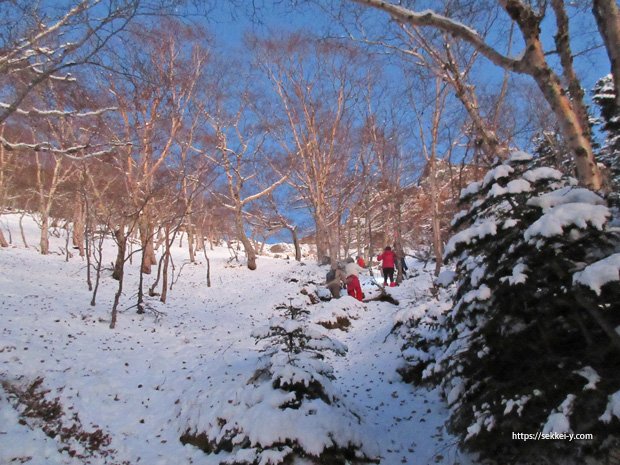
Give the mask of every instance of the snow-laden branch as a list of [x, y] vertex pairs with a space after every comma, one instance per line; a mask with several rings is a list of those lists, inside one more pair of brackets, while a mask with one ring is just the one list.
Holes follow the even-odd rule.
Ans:
[[130, 142], [124, 143], [117, 143], [109, 145], [104, 149], [86, 153], [79, 155], [75, 155], [83, 152], [101, 147], [101, 145], [94, 145], [86, 144], [63, 148], [56, 147], [49, 142], [29, 143], [17, 143], [11, 142], [0, 135], [0, 145], [9, 151], [22, 151], [47, 152], [62, 156], [76, 161], [103, 156], [114, 152], [118, 147], [132, 145]]
[[288, 175], [284, 175], [284, 176], [270, 186], [262, 191], [244, 198], [241, 202], [241, 205], [245, 205], [263, 196], [268, 194], [288, 179]]
[[[116, 111], [118, 107], [108, 107], [92, 111], [80, 112], [76, 110], [72, 111], [52, 110], [44, 110], [33, 107], [32, 109], [26, 110], [19, 108], [15, 109], [15, 113], [25, 116], [52, 116], [75, 117], [86, 117], [97, 116], [110, 111]], [[0, 102], [0, 108], [10, 109], [11, 105], [4, 102]]]
[[496, 50], [485, 42], [484, 38], [473, 29], [455, 20], [439, 14], [431, 10], [426, 10], [418, 12], [383, 0], [349, 0], [356, 3], [384, 11], [397, 21], [414, 26], [429, 26], [437, 28], [465, 41], [469, 43], [489, 60], [500, 67], [512, 70], [516, 72], [522, 72], [524, 67], [524, 61], [521, 59], [514, 59], [506, 56]]
[[[23, 51], [27, 56], [37, 52], [28, 49], [36, 48], [35, 45], [45, 37], [57, 31], [69, 22], [71, 18], [79, 14], [90, 7], [100, 2], [100, 0], [91, 3], [89, 0], [83, 0], [65, 14], [61, 19], [51, 26], [43, 29], [40, 33], [30, 39], [24, 40], [20, 46], [16, 47], [4, 56], [0, 56], [0, 71], [16, 56]], [[53, 53], [50, 51], [46, 51], [45, 55]], [[39, 48], [36, 50], [43, 50]]]

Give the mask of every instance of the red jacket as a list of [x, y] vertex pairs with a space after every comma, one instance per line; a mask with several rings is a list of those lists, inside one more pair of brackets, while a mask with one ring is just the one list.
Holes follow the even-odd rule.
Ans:
[[395, 268], [395, 261], [396, 257], [394, 252], [391, 250], [385, 250], [382, 254], [378, 255], [377, 259], [383, 262], [382, 264], [382, 268]]
[[360, 267], [365, 268], [365, 266], [366, 266], [363, 258], [361, 257], [360, 257], [357, 259], [357, 263]]

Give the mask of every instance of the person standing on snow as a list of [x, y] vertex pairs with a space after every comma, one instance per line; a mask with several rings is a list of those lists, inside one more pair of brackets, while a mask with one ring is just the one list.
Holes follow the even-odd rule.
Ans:
[[333, 268], [327, 273], [326, 280], [326, 286], [329, 290], [333, 298], [340, 298], [340, 291], [342, 287], [342, 284], [346, 283], [346, 276], [342, 266], [338, 265], [337, 267]]
[[348, 295], [352, 296], [362, 302], [364, 296], [362, 291], [361, 286], [359, 279], [359, 274], [364, 269], [354, 262], [352, 258], [349, 258], [345, 266], [345, 270], [347, 290]]
[[394, 272], [396, 257], [390, 246], [386, 246], [383, 252], [378, 255], [377, 260], [382, 262], [382, 268], [384, 280], [383, 286], [387, 286], [388, 277], [390, 282], [390, 286], [394, 286]]

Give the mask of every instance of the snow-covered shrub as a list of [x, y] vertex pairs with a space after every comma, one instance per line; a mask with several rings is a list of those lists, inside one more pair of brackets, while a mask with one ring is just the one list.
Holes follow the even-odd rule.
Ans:
[[180, 440], [196, 445], [208, 453], [223, 453], [222, 464], [320, 464], [327, 463], [337, 465], [377, 462], [377, 452], [368, 438], [364, 438], [361, 427], [361, 416], [344, 404], [332, 381], [334, 377], [332, 367], [326, 362], [324, 353], [328, 351], [340, 355], [346, 352], [346, 346], [327, 335], [324, 328], [307, 321], [308, 312], [302, 302], [291, 301], [288, 305], [278, 306], [282, 314], [272, 318], [268, 326], [254, 330], [253, 337], [263, 342], [264, 358], [246, 385], [219, 402], [209, 413], [206, 430], [188, 429]]
[[[575, 180], [552, 168], [537, 166], [531, 155], [516, 151], [507, 162], [496, 164], [481, 181], [465, 190], [462, 200], [471, 207], [457, 216], [454, 225], [458, 229], [446, 246], [446, 259], [455, 259], [459, 279], [453, 307], [444, 321], [445, 326], [422, 338], [435, 346], [409, 355], [413, 363], [424, 363], [420, 378], [439, 382], [452, 409], [450, 426], [462, 439], [466, 448], [503, 463], [525, 463], [541, 455], [555, 461], [560, 456], [580, 462], [586, 456], [602, 456], [620, 435], [620, 419], [616, 413], [615, 396], [620, 389], [620, 284], [618, 274], [618, 237], [607, 228], [610, 212], [603, 199], [593, 192], [577, 186]], [[593, 433], [593, 439], [577, 441], [526, 441], [514, 439], [513, 433], [539, 432]]]
[[312, 307], [312, 311], [309, 320], [314, 323], [318, 324], [328, 329], [339, 329], [347, 331], [351, 324], [351, 320], [355, 320], [359, 318], [361, 313], [365, 307], [363, 303], [352, 297], [346, 295], [339, 299], [332, 299], [320, 303]]
[[428, 372], [427, 368], [440, 356], [444, 349], [443, 344], [447, 337], [446, 318], [451, 308], [451, 292], [441, 289], [440, 291], [421, 299], [417, 304], [396, 312], [393, 318], [394, 324], [393, 332], [397, 331], [405, 341], [401, 349], [405, 364], [398, 371], [404, 381], [420, 385], [428, 385], [436, 382], [432, 372]]

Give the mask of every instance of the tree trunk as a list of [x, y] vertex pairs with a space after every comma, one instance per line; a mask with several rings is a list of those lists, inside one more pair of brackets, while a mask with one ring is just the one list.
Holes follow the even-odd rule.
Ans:
[[153, 240], [154, 232], [153, 226], [146, 213], [141, 216], [139, 223], [139, 229], [141, 245], [143, 249], [141, 264], [141, 272], [145, 274], [151, 274], [151, 266], [158, 263], [155, 257]]
[[186, 227], [188, 238], [188, 247], [189, 257], [190, 263], [196, 263], [195, 256], [195, 252], [194, 229], [192, 225], [191, 219], [188, 215], [188, 221], [187, 219]]
[[49, 218], [48, 213], [45, 211], [41, 213], [41, 223], [40, 246], [40, 252], [43, 256], [49, 254], [49, 238], [48, 234], [49, 222]]
[[70, 227], [70, 223], [67, 221], [64, 227], [65, 231], [66, 231], [65, 246], [65, 260], [67, 263], [72, 256], [72, 254], [70, 253], [70, 249], [69, 245], [71, 237]]
[[611, 64], [611, 72], [615, 90], [615, 97], [616, 107], [620, 109], [620, 12], [616, 0], [593, 0], [593, 5], [592, 10], [597, 23], [598, 28], [603, 39]]
[[[101, 272], [103, 261], [103, 243], [105, 239], [106, 234], [102, 231], [96, 245], [96, 251], [92, 253], [94, 258], [96, 262], [95, 275], [95, 283], [93, 291], [92, 298], [90, 303], [91, 307], [96, 305], [96, 299], [100, 282]], [[120, 269], [119, 272], [122, 277], [123, 271], [124, 270]], [[94, 234], [92, 237], [92, 243], [94, 243]], [[115, 267], [115, 272], [117, 271]], [[121, 267], [123, 266], [121, 263]]]
[[91, 216], [89, 207], [88, 200], [85, 199], [84, 206], [85, 207], [84, 212], [85, 223], [84, 226], [84, 246], [86, 261], [86, 278], [89, 292], [93, 290], [91, 275], [91, 267], [92, 265], [91, 258], [92, 238], [94, 241], [94, 235], [92, 231], [92, 227], [90, 225], [91, 220], [90, 219]]
[[111, 317], [110, 329], [114, 329], [116, 325], [117, 320], [118, 308], [123, 289], [124, 267], [124, 261], [122, 261], [120, 266], [119, 273], [118, 282], [119, 280], [117, 291], [115, 294]]
[[8, 247], [9, 245], [9, 244], [6, 240], [4, 235], [2, 231], [2, 229], [0, 229], [0, 247]]
[[125, 224], [122, 222], [114, 232], [115, 239], [117, 244], [117, 255], [112, 276], [113, 278], [120, 281], [122, 279], [127, 243], [127, 238], [125, 234]]
[[367, 265], [370, 271], [373, 263], [374, 248], [373, 247], [372, 222], [372, 218], [370, 210], [367, 202], [366, 209], [366, 218], [365, 218], [368, 229], [368, 248]]
[[433, 241], [433, 248], [435, 259], [435, 269], [434, 273], [437, 277], [440, 273], [443, 257], [443, 246], [441, 234], [441, 228], [439, 216], [439, 202], [437, 185], [436, 172], [435, 157], [433, 156], [430, 161], [430, 171], [429, 176], [431, 184], [431, 206], [432, 224], [431, 222]]
[[569, 27], [569, 19], [564, 6], [564, 0], [552, 0], [551, 2], [556, 18], [556, 28], [557, 32], [554, 38], [555, 39], [556, 49], [559, 55], [564, 77], [567, 84], [570, 99], [574, 109], [579, 119], [585, 135], [589, 140], [592, 140], [590, 127], [588, 110], [584, 102], [584, 92], [573, 66], [573, 55], [570, 44]]
[[202, 228], [199, 227], [195, 229], [196, 239], [196, 252], [203, 251], [205, 247], [204, 239], [204, 235], [202, 229]]
[[[144, 272], [142, 266], [140, 269], [137, 296], [137, 301], [136, 305], [138, 314], [142, 314], [145, 313], [144, 304], [144, 295], [143, 290], [144, 276]], [[141, 254], [142, 256], [141, 263], [145, 263], [146, 248], [142, 248]], [[150, 266], [149, 271], [150, 273]]]
[[328, 245], [326, 239], [326, 229], [323, 218], [317, 214], [315, 214], [315, 239], [317, 254], [317, 261], [320, 265], [328, 255]]
[[21, 237], [25, 248], [29, 248], [29, 246], [27, 242], [23, 226], [23, 219], [26, 214], [24, 211], [20, 216], [19, 224]]
[[85, 223], [83, 203], [80, 195], [76, 193], [75, 200], [74, 214], [73, 229], [73, 235], [72, 242], [74, 247], [78, 248], [80, 257], [85, 257], [84, 241], [85, 243]]
[[530, 73], [537, 83], [545, 98], [550, 105], [557, 118], [565, 140], [575, 157], [578, 178], [581, 184], [593, 190], [599, 190], [602, 186], [602, 177], [594, 156], [591, 142], [587, 136], [587, 131], [582, 126], [580, 118], [563, 88], [556, 74], [551, 70], [546, 62], [541, 42], [537, 40], [528, 43], [530, 52]]
[[210, 261], [208, 256], [207, 253], [206, 248], [203, 248], [203, 253], [205, 258], [207, 271], [207, 287], [211, 287], [210, 265]]
[[574, 157], [576, 166], [576, 174], [580, 184], [594, 190], [602, 189], [603, 181], [602, 176], [595, 159], [588, 127], [584, 127], [579, 110], [579, 103], [573, 103], [562, 86], [558, 76], [548, 64], [540, 37], [540, 18], [520, 2], [511, 0], [502, 0], [502, 4], [513, 20], [518, 24], [525, 39], [525, 52], [518, 71], [532, 76], [557, 118], [563, 136]]
[[236, 225], [237, 235], [244, 247], [245, 252], [247, 257], [247, 267], [251, 270], [256, 270], [257, 267], [256, 262], [256, 254], [251, 242], [248, 238], [246, 234], [244, 229], [243, 214], [241, 210], [236, 210], [236, 219], [235, 223]]
[[288, 229], [291, 233], [293, 242], [295, 249], [295, 260], [299, 262], [301, 261], [301, 249], [297, 232], [297, 229], [295, 227]]
[[165, 240], [164, 242], [165, 246], [163, 267], [162, 274], [163, 272], [162, 281], [162, 290], [160, 300], [163, 303], [165, 303], [167, 298], [168, 278], [168, 269], [170, 257], [170, 246], [171, 242], [169, 237], [170, 233], [168, 226], [165, 226]]

